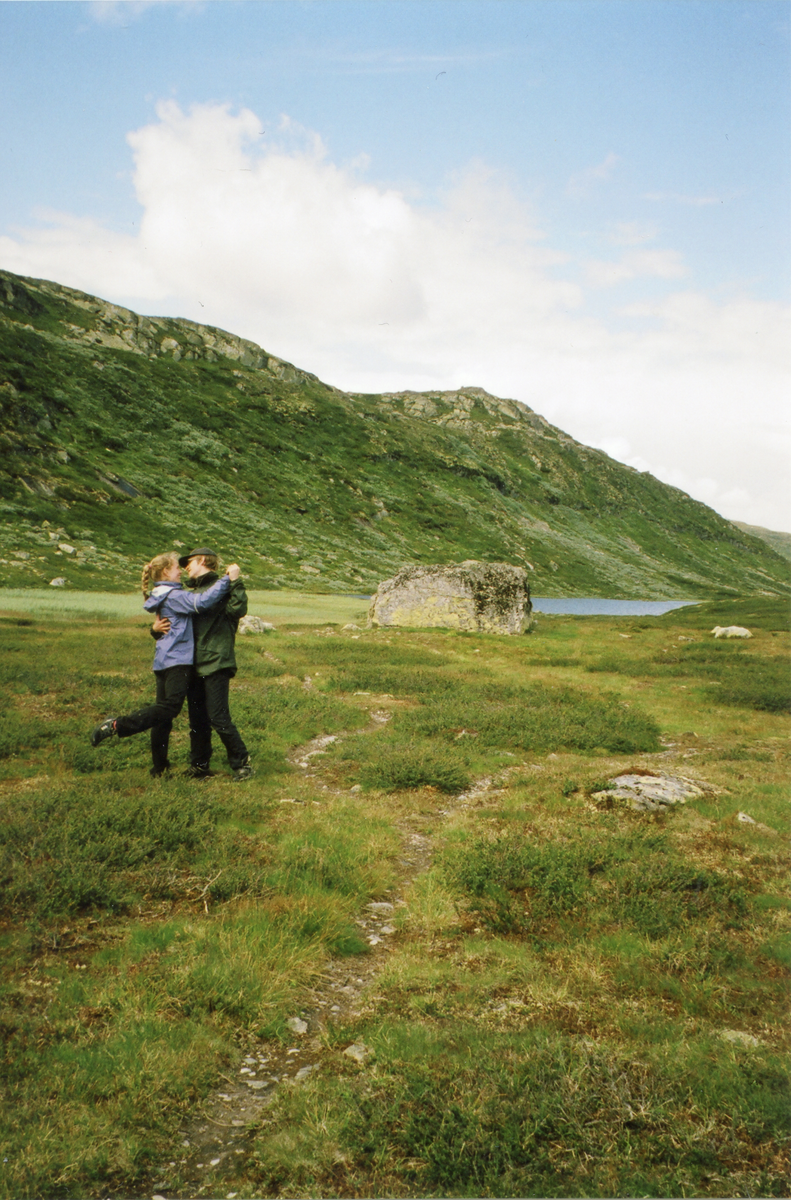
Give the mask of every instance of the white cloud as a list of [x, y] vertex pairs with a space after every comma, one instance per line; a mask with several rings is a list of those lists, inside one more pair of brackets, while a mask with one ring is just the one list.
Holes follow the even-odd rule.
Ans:
[[591, 444], [604, 451], [611, 457], [641, 472], [647, 472], [701, 501], [730, 519], [760, 525], [767, 525], [764, 508], [754, 493], [744, 487], [724, 485], [709, 476], [696, 474], [694, 470], [684, 469], [675, 464], [661, 461], [653, 461], [634, 451], [628, 440], [621, 437], [610, 437], [592, 441]]
[[108, 25], [125, 26], [142, 15], [148, 9], [165, 4], [187, 10], [197, 10], [203, 7], [204, 0], [88, 0], [86, 7], [89, 14], [98, 23]]
[[617, 245], [631, 246], [640, 245], [655, 240], [658, 234], [658, 229], [655, 224], [635, 221], [629, 222], [619, 222], [612, 229], [609, 236], [611, 242]]
[[[548, 247], [535, 215], [484, 164], [474, 164], [452, 181], [441, 203], [432, 208], [368, 180], [360, 169], [333, 164], [319, 137], [284, 119], [273, 137], [252, 111], [207, 104], [185, 112], [170, 101], [159, 107], [156, 121], [128, 136], [135, 160], [134, 186], [144, 213], [136, 234], [116, 234], [92, 220], [55, 213], [39, 213], [39, 224], [0, 238], [0, 264], [21, 274], [48, 277], [144, 311], [189, 317], [235, 331], [348, 390], [373, 391], [477, 384], [524, 401], [579, 439], [598, 446], [623, 438], [629, 455], [651, 464], [653, 472], [735, 517], [776, 528], [791, 528], [786, 492], [788, 446], [781, 423], [788, 399], [788, 315], [780, 306], [746, 299], [719, 304], [689, 286], [655, 303], [622, 306], [616, 331], [585, 314], [586, 289], [564, 278], [586, 268]], [[648, 234], [628, 225], [620, 233], [625, 251], [618, 263], [587, 264], [589, 284], [650, 278], [680, 279], [685, 266], [674, 250], [647, 248]]]
[[583, 197], [598, 183], [607, 179], [612, 173], [619, 162], [621, 157], [611, 151], [601, 163], [585, 169], [571, 176], [567, 186], [568, 194], [577, 197]]
[[627, 252], [618, 261], [589, 260], [585, 265], [587, 281], [592, 288], [607, 288], [640, 277], [651, 277], [663, 279], [673, 279], [680, 278], [687, 274], [687, 269], [680, 254], [676, 251], [654, 249]]
[[669, 202], [696, 207], [705, 207], [717, 204], [724, 203], [724, 199], [718, 196], [696, 196], [670, 192], [652, 192], [644, 194], [643, 199], [659, 202]]

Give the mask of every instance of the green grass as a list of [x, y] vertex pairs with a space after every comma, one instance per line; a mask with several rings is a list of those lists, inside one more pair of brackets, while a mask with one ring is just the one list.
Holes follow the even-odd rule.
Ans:
[[575, 918], [585, 906], [585, 938], [593, 927], [613, 928], [649, 939], [661, 938], [689, 926], [692, 921], [717, 919], [725, 929], [742, 925], [750, 909], [745, 889], [718, 872], [701, 870], [676, 854], [671, 839], [665, 834], [623, 834], [617, 829], [609, 829], [593, 837], [588, 829], [583, 837], [569, 838], [559, 845], [530, 840], [523, 831], [492, 839], [478, 839], [449, 852], [444, 867], [451, 886], [465, 899], [470, 910], [492, 931], [542, 935], [554, 918]]
[[[370, 1040], [377, 1053], [377, 1070], [366, 1078], [340, 1067], [341, 1077], [312, 1087], [289, 1103], [292, 1124], [260, 1137], [254, 1179], [264, 1194], [314, 1191], [317, 1174], [324, 1181], [322, 1193], [433, 1196], [657, 1196], [697, 1194], [702, 1177], [730, 1195], [747, 1180], [763, 1195], [787, 1195], [786, 1180], [780, 1171], [749, 1166], [749, 1157], [762, 1142], [785, 1137], [787, 1129], [788, 1080], [763, 1056], [733, 1056], [713, 1066], [711, 1046], [692, 1053], [680, 1046], [680, 1029], [638, 1058], [607, 1038], [593, 1040], [540, 1030], [483, 1032], [471, 1025], [430, 1029], [394, 1023], [370, 1031]], [[322, 1147], [300, 1136], [300, 1130], [321, 1123], [327, 1140]], [[750, 1103], [739, 1093], [746, 1074], [751, 1078]], [[728, 1115], [721, 1109], [725, 1099], [735, 1104]]]
[[[708, 682], [711, 695], [722, 703], [772, 712], [788, 712], [791, 708], [791, 671], [788, 663], [774, 655], [762, 655], [741, 644], [715, 642], [696, 645], [684, 645], [670, 649], [664, 648], [649, 659], [635, 658], [627, 662], [609, 655], [587, 665], [589, 671], [611, 674], [629, 674], [634, 676], [695, 677]], [[713, 688], [718, 689], [714, 697]]]
[[[56, 618], [64, 614], [89, 615], [97, 619], [141, 616], [142, 597], [139, 591], [123, 593], [26, 588], [3, 588], [0, 592], [0, 612], [8, 614], [5, 622], [13, 623], [15, 618], [9, 614], [19, 614], [22, 619], [39, 619]], [[276, 592], [252, 590], [248, 592], [250, 614], [261, 617], [273, 624], [293, 625], [331, 623], [337, 624], [356, 623], [365, 626], [368, 606], [366, 600], [354, 596], [311, 594], [282, 589]]]
[[[240, 671], [232, 685], [232, 711], [252, 748], [257, 776], [235, 786], [219, 753], [214, 780], [196, 786], [179, 775], [151, 782], [145, 736], [91, 749], [87, 735], [99, 717], [136, 706], [152, 692], [147, 622], [121, 608], [34, 610], [0, 622], [0, 678], [6, 699], [0, 736], [0, 938], [4, 1151], [3, 1196], [31, 1198], [147, 1194], [474, 1196], [788, 1195], [787, 995], [789, 956], [787, 713], [755, 705], [771, 670], [784, 671], [789, 638], [775, 613], [731, 606], [726, 619], [754, 629], [746, 646], [714, 643], [705, 613], [691, 626], [688, 609], [659, 620], [542, 618], [529, 638], [500, 638], [431, 631], [341, 633], [336, 597], [295, 600], [283, 631], [238, 639]], [[179, 1167], [181, 1122], [237, 1071], [244, 1046], [291, 1045], [288, 1018], [309, 1009], [330, 957], [353, 964], [370, 950], [357, 922], [371, 899], [391, 898], [411, 836], [433, 837], [434, 856], [392, 917], [398, 931], [359, 1012], [328, 1021], [314, 1054], [320, 1069], [299, 1087], [282, 1087], [249, 1133], [248, 1150], [192, 1181]], [[593, 795], [621, 771], [664, 769], [705, 779], [714, 790], [668, 814], [641, 814]], [[288, 764], [292, 748], [324, 733], [342, 735], [312, 762], [317, 775]], [[735, 703], [723, 693], [726, 679], [754, 681], [754, 692]], [[173, 729], [173, 761], [187, 761], [186, 718]], [[363, 1067], [342, 1054], [352, 1040], [373, 1052]], [[493, 784], [457, 805], [454, 796], [485, 775]]]
[[668, 613], [658, 619], [659, 623], [665, 626], [695, 628], [708, 631], [718, 624], [723, 627], [738, 625], [770, 631], [788, 631], [791, 626], [791, 607], [787, 599], [774, 596], [749, 596], [738, 599], [734, 598], [710, 600]]

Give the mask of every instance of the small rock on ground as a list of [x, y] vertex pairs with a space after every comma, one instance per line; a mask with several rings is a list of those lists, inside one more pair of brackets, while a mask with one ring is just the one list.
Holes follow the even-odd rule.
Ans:
[[343, 1052], [344, 1055], [360, 1063], [364, 1063], [371, 1054], [371, 1050], [363, 1043], [354, 1043], [347, 1047]]
[[754, 1048], [758, 1047], [762, 1044], [760, 1039], [748, 1033], [736, 1030], [721, 1030], [721, 1036], [732, 1043]]
[[261, 619], [255, 616], [247, 615], [242, 618], [239, 623], [238, 630], [238, 634], [259, 633], [274, 631], [276, 627], [272, 624]]

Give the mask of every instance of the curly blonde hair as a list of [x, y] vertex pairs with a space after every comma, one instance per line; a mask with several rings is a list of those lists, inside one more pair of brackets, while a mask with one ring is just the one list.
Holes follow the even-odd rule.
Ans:
[[144, 597], [148, 596], [151, 584], [161, 579], [166, 570], [178, 563], [178, 555], [174, 552], [167, 552], [156, 556], [144, 566], [141, 579], [142, 590]]

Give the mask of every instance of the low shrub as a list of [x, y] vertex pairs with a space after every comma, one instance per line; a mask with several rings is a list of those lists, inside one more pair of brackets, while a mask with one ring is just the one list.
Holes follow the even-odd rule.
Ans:
[[48, 787], [45, 792], [33, 790], [23, 794], [0, 826], [0, 898], [7, 909], [26, 909], [30, 915], [49, 917], [95, 907], [118, 911], [127, 907], [138, 894], [133, 878], [159, 861], [173, 867], [186, 866], [213, 834], [217, 817], [216, 808], [207, 796], [198, 796], [189, 787], [173, 788], [167, 795], [135, 794], [103, 783], [100, 793], [88, 781], [68, 787]]
[[433, 747], [429, 744], [412, 743], [390, 746], [378, 757], [364, 764], [361, 777], [365, 786], [390, 791], [414, 789], [426, 786], [434, 787], [444, 793], [458, 793], [470, 786], [470, 777], [463, 758], [458, 751]]
[[663, 853], [655, 853], [636, 862], [621, 863], [607, 875], [611, 886], [609, 918], [648, 938], [657, 939], [683, 928], [691, 921], [715, 917], [718, 924], [725, 927], [740, 923], [748, 911], [748, 899], [743, 889], [716, 872], [703, 870]]
[[613, 925], [655, 940], [683, 927], [690, 921], [713, 919], [725, 929], [742, 922], [750, 905], [744, 890], [716, 872], [702, 870], [680, 859], [664, 835], [626, 834], [600, 839], [583, 839], [561, 842], [534, 842], [520, 834], [510, 833], [493, 840], [479, 839], [447, 851], [442, 866], [446, 879], [463, 898], [464, 904], [490, 929], [500, 932], [527, 932], [538, 929], [550, 918], [574, 916], [584, 903], [588, 918], [603, 928]]
[[590, 886], [590, 874], [598, 860], [596, 851], [591, 855], [582, 844], [558, 845], [531, 842], [516, 833], [493, 840], [477, 839], [461, 849], [448, 851], [443, 864], [444, 873], [451, 885], [466, 896], [468, 907], [480, 917], [488, 928], [498, 932], [524, 931], [549, 917], [572, 913], [586, 896]]
[[791, 677], [787, 663], [763, 660], [750, 669], [729, 673], [722, 673], [721, 686], [709, 688], [710, 698], [716, 702], [735, 706], [751, 708], [760, 711], [778, 713], [791, 711]]
[[41, 729], [36, 727], [36, 723], [28, 719], [12, 708], [6, 708], [0, 715], [0, 759], [10, 757], [29, 747], [34, 747], [40, 743], [44, 735]]
[[417, 709], [398, 713], [394, 721], [396, 728], [414, 736], [455, 739], [461, 729], [476, 732], [479, 745], [545, 752], [561, 749], [590, 750], [604, 748], [616, 753], [649, 752], [659, 749], [659, 727], [653, 719], [638, 709], [624, 705], [618, 696], [593, 697], [580, 690], [566, 687], [553, 688], [537, 685], [521, 688], [502, 688], [489, 683], [487, 687], [470, 688]]

